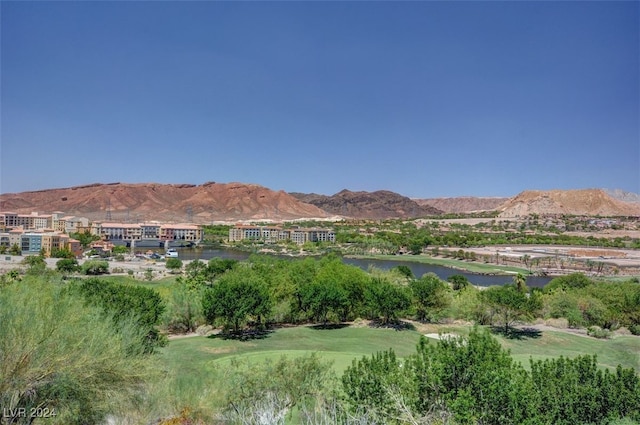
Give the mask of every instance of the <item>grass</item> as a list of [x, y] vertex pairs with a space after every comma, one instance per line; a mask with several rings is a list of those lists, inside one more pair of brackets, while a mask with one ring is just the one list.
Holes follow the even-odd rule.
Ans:
[[[333, 370], [339, 378], [352, 361], [392, 347], [399, 357], [407, 357], [415, 352], [416, 345], [423, 333], [441, 332], [468, 335], [472, 327], [467, 325], [429, 325], [415, 324], [420, 331], [350, 326], [326, 329], [303, 326], [276, 329], [248, 340], [226, 339], [219, 336], [206, 337], [198, 336], [171, 340], [167, 346], [161, 349], [157, 360], [161, 368], [166, 371], [168, 380], [159, 388], [166, 393], [159, 393], [156, 397], [161, 405], [176, 412], [186, 407], [194, 412], [200, 412], [204, 418], [223, 407], [223, 396], [227, 383], [225, 377], [233, 360], [244, 360], [254, 364], [269, 360], [276, 361], [282, 356], [300, 356], [316, 352], [324, 360], [333, 361]], [[510, 350], [514, 359], [528, 369], [530, 357], [536, 360], [562, 356], [569, 357], [586, 354], [596, 354], [599, 367], [613, 369], [619, 364], [626, 368], [633, 368], [640, 373], [640, 337], [620, 336], [607, 341], [556, 331], [544, 331], [517, 339], [509, 339], [499, 334], [495, 335], [503, 347]]]
[[225, 339], [218, 337], [192, 337], [173, 340], [162, 350], [164, 359], [169, 369], [197, 370], [201, 368], [209, 369], [224, 366], [233, 357], [259, 361], [278, 358], [282, 355], [302, 355], [313, 352], [319, 353], [323, 358], [335, 361], [334, 368], [339, 374], [349, 365], [353, 359], [391, 348], [402, 358], [413, 353], [421, 334], [411, 330], [397, 331], [390, 329], [377, 329], [366, 327], [346, 327], [338, 329], [318, 329], [305, 326], [278, 329], [262, 338], [244, 341]]
[[587, 354], [597, 356], [597, 362], [602, 368], [615, 369], [619, 363], [626, 368], [633, 368], [640, 374], [640, 338], [635, 336], [619, 336], [609, 340], [598, 339], [554, 331], [544, 331], [540, 338], [515, 340], [499, 338], [503, 346], [510, 350], [515, 360], [521, 362], [525, 367], [529, 368], [529, 358], [539, 360], [561, 356], [570, 357]]
[[460, 270], [468, 271], [472, 273], [491, 274], [506, 274], [521, 273], [525, 275], [531, 274], [528, 270], [524, 268], [515, 267], [464, 261], [455, 259], [439, 258], [421, 255], [409, 255], [405, 256], [397, 255], [354, 255], [356, 256], [349, 256], [353, 258], [387, 260], [402, 261], [438, 265]]

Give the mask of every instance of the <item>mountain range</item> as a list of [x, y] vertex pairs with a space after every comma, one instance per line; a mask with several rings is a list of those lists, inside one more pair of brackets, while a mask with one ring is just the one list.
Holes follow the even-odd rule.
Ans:
[[386, 190], [370, 192], [343, 190], [331, 196], [323, 195], [275, 191], [256, 184], [208, 182], [204, 184], [110, 183], [106, 184], [98, 183], [74, 187], [5, 194], [0, 194], [0, 211], [27, 214], [35, 211], [43, 213], [59, 211], [69, 215], [85, 216], [93, 220], [102, 220], [139, 222], [148, 220], [203, 223], [261, 220], [279, 221], [301, 219], [329, 220], [343, 218], [373, 219], [406, 218], [433, 216], [448, 212], [462, 213], [474, 211], [498, 211], [500, 217], [514, 217], [532, 214], [560, 214], [614, 216], [640, 216], [640, 202], [627, 202], [631, 200], [640, 200], [640, 196], [626, 192], [597, 189], [537, 191], [525, 191], [512, 198], [457, 197], [453, 198], [414, 199]]

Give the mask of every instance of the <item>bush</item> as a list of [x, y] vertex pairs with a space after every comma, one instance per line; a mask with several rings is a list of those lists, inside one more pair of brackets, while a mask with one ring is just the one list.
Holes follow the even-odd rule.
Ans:
[[606, 339], [610, 338], [611, 334], [610, 330], [600, 328], [599, 326], [592, 326], [587, 328], [587, 334], [595, 338], [602, 339]]
[[[104, 423], [105, 416], [122, 408], [133, 409], [132, 402], [142, 389], [141, 384], [153, 374], [149, 359], [141, 355], [142, 330], [130, 321], [123, 321], [118, 332], [99, 310], [87, 305], [77, 296], [41, 280], [34, 279], [21, 285], [11, 285], [0, 289], [0, 409], [5, 415], [17, 409], [44, 408], [55, 411], [56, 416], [42, 421], [54, 425], [69, 424], [74, 425]], [[0, 417], [0, 423], [31, 424], [31, 418], [15, 418], [6, 422]]]
[[69, 273], [78, 272], [82, 269], [75, 258], [65, 258], [56, 262], [56, 269], [61, 272], [65, 273], [65, 272]]
[[107, 261], [97, 260], [90, 260], [85, 262], [82, 266], [82, 270], [84, 274], [88, 275], [92, 275], [109, 274], [109, 266]]

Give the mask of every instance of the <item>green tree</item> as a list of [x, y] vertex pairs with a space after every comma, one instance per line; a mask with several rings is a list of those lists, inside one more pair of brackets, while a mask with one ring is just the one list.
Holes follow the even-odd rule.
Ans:
[[200, 292], [191, 290], [184, 285], [176, 285], [171, 288], [167, 298], [167, 307], [164, 315], [163, 322], [170, 332], [179, 333], [186, 333], [195, 331], [199, 325], [205, 322], [202, 310], [202, 300]]
[[505, 333], [509, 333], [510, 328], [516, 321], [529, 316], [535, 310], [540, 307], [537, 303], [537, 297], [531, 297], [521, 291], [513, 284], [508, 284], [503, 286], [497, 286], [491, 287], [481, 292], [481, 298], [499, 319], [503, 325]]
[[56, 269], [61, 272], [65, 273], [69, 273], [80, 272], [81, 268], [78, 263], [78, 261], [74, 258], [64, 258], [56, 262]]
[[452, 289], [456, 291], [459, 291], [464, 289], [468, 287], [470, 284], [469, 280], [463, 275], [457, 274], [448, 276], [447, 281], [452, 284]]
[[519, 273], [513, 278], [513, 282], [517, 289], [521, 292], [525, 293], [529, 290], [528, 289], [526, 285], [526, 278], [523, 274]]
[[17, 244], [13, 244], [10, 249], [9, 251], [11, 255], [20, 256], [22, 253], [20, 246]]
[[448, 285], [431, 272], [422, 276], [420, 279], [412, 281], [409, 286], [413, 295], [413, 299], [417, 312], [418, 320], [435, 320], [443, 310], [449, 306], [451, 302]]
[[411, 303], [410, 296], [405, 288], [395, 285], [383, 278], [373, 278], [370, 283], [366, 288], [365, 295], [366, 303], [373, 317], [382, 317], [382, 323], [387, 324], [392, 320], [396, 319], [407, 310]]
[[37, 274], [43, 272], [46, 268], [46, 262], [44, 257], [40, 255], [29, 255], [24, 257], [20, 264], [26, 265], [28, 268], [28, 273]]
[[86, 299], [89, 304], [102, 308], [106, 313], [111, 315], [114, 323], [118, 326], [124, 321], [131, 319], [145, 332], [143, 343], [146, 351], [151, 352], [158, 346], [163, 345], [165, 341], [160, 335], [156, 328], [159, 323], [166, 308], [161, 296], [155, 290], [136, 285], [125, 285], [97, 278], [90, 278], [81, 281], [71, 287], [70, 291], [79, 293]]
[[89, 275], [96, 275], [105, 274], [109, 273], [109, 265], [107, 261], [99, 260], [87, 260], [82, 265], [82, 270], [84, 274]]
[[309, 312], [312, 318], [317, 322], [327, 323], [329, 313], [332, 312], [337, 316], [344, 310], [348, 302], [348, 296], [345, 290], [339, 284], [334, 281], [330, 281], [325, 283], [314, 281], [300, 287], [300, 293], [302, 310]]
[[71, 233], [70, 237], [80, 242], [83, 249], [85, 249], [91, 245], [95, 241], [101, 240], [99, 236], [91, 234], [91, 233], [88, 229], [83, 232]]
[[117, 245], [112, 248], [112, 254], [116, 255], [119, 254], [125, 254], [129, 253], [130, 249], [125, 246], [121, 245]]
[[179, 272], [182, 269], [183, 265], [183, 261], [178, 258], [170, 258], [166, 260], [165, 267], [171, 271], [173, 273]]
[[203, 294], [202, 303], [204, 315], [208, 322], [213, 324], [218, 319], [223, 319], [226, 328], [233, 327], [235, 334], [239, 331], [241, 326], [251, 317], [259, 324], [271, 311], [272, 303], [271, 297], [263, 280], [248, 268], [240, 268], [224, 274], [211, 288], [206, 288]]

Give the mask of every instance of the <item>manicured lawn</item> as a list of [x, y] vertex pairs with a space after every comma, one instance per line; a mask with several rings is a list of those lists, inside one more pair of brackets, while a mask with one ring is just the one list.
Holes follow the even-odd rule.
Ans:
[[278, 329], [258, 339], [243, 341], [224, 339], [217, 337], [192, 337], [172, 340], [162, 351], [163, 361], [171, 370], [195, 371], [201, 368], [209, 369], [226, 365], [232, 357], [260, 361], [266, 359], [276, 359], [283, 355], [302, 355], [314, 352], [319, 354], [323, 359], [335, 361], [334, 368], [339, 374], [350, 365], [353, 359], [391, 348], [401, 357], [413, 354], [421, 334], [411, 330], [396, 331], [392, 329], [377, 329], [366, 327], [347, 327], [336, 329], [319, 329], [303, 326]]
[[568, 334], [562, 332], [544, 331], [539, 338], [528, 338], [517, 340], [499, 338], [504, 347], [510, 349], [514, 358], [528, 368], [530, 358], [537, 360], [562, 356], [567, 357], [573, 357], [586, 354], [597, 355], [597, 361], [600, 366], [615, 369], [619, 363], [626, 368], [632, 367], [640, 374], [640, 338], [636, 336], [620, 336], [607, 340]]
[[354, 258], [388, 260], [412, 262], [437, 265], [463, 270], [474, 273], [501, 273], [506, 274], [521, 273], [525, 275], [531, 274], [527, 269], [515, 267], [464, 261], [460, 260], [444, 258], [438, 258], [422, 255], [409, 255], [405, 256], [399, 255], [367, 255], [365, 256], [350, 256]]
[[[233, 360], [244, 360], [251, 363], [261, 363], [267, 360], [275, 361], [284, 355], [293, 357], [316, 353], [324, 360], [331, 361], [338, 378], [354, 359], [393, 347], [398, 357], [406, 357], [414, 353], [422, 333], [412, 330], [399, 331], [366, 327], [346, 327], [334, 329], [319, 329], [306, 326], [276, 329], [257, 338], [244, 341], [224, 339], [218, 336], [208, 337], [197, 336], [171, 340], [168, 345], [160, 350], [157, 360], [160, 369], [167, 372], [168, 381], [163, 381], [156, 396], [161, 404], [168, 404], [178, 411], [186, 407], [192, 411], [203, 413], [206, 417], [224, 406], [224, 391], [228, 384], [226, 376]], [[626, 368], [632, 367], [640, 373], [640, 337], [622, 336], [607, 340], [600, 340], [554, 331], [544, 331], [539, 335], [517, 339], [507, 339], [500, 335], [495, 336], [505, 348], [510, 349], [515, 360], [521, 362], [525, 368], [529, 368], [529, 358], [542, 359], [561, 356], [572, 357], [583, 354], [596, 354], [600, 367], [614, 368], [619, 364]], [[423, 332], [453, 333], [467, 336], [472, 327], [461, 325], [425, 325]]]

